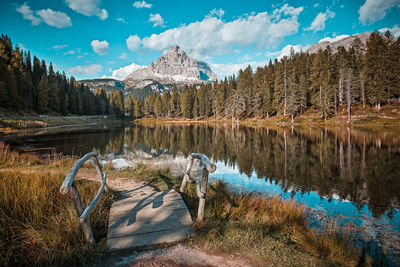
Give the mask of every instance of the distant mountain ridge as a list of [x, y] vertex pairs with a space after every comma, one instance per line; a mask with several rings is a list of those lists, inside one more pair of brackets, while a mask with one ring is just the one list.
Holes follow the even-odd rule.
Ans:
[[332, 50], [332, 53], [336, 53], [338, 52], [338, 48], [342, 46], [348, 51], [351, 47], [353, 44], [354, 40], [358, 38], [360, 40], [360, 44], [365, 50], [367, 41], [371, 34], [370, 32], [363, 32], [365, 33], [356, 34], [333, 42], [326, 41], [320, 42], [309, 47], [306, 51], [306, 53], [312, 54], [317, 53], [319, 49], [323, 50], [327, 48], [329, 45]]
[[202, 83], [212, 82], [217, 80], [217, 76], [213, 72], [207, 63], [197, 61], [188, 57], [188, 55], [179, 46], [174, 45], [162, 56], [159, 57], [155, 62], [151, 62], [148, 67], [139, 69], [128, 75], [122, 82], [115, 79], [94, 79], [81, 81], [93, 91], [95, 91], [99, 88], [104, 87], [108, 92], [112, 90], [122, 90], [125, 97], [135, 93], [139, 97], [144, 97], [153, 92], [162, 92], [172, 90], [173, 85], [177, 85], [178, 87], [182, 87], [186, 84], [199, 85]]

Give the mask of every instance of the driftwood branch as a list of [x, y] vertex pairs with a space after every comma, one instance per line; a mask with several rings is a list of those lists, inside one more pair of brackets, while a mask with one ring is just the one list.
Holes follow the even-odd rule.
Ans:
[[[87, 218], [89, 214], [99, 200], [104, 190], [107, 190], [106, 179], [106, 174], [102, 170], [98, 158], [97, 159], [98, 153], [96, 152], [92, 152], [85, 155], [75, 163], [67, 175], [61, 186], [60, 191], [62, 194], [66, 194], [70, 192], [79, 220], [82, 229], [84, 233], [86, 239], [90, 244], [94, 244], [95, 240], [89, 224]], [[89, 204], [84, 211], [83, 208], [79, 193], [77, 189], [76, 185], [74, 181], [77, 174], [81, 166], [92, 157], [93, 166], [94, 165], [101, 181], [101, 185], [93, 201]]]
[[[199, 203], [197, 220], [202, 222], [204, 215], [205, 201], [208, 182], [208, 177], [209, 173], [213, 173], [216, 169], [216, 165], [211, 162], [208, 157], [202, 154], [198, 153], [193, 153], [189, 156], [186, 170], [182, 170], [184, 175], [180, 190], [182, 193], [185, 189], [188, 181], [192, 182], [196, 182], [196, 192], [199, 198]], [[190, 171], [193, 165], [194, 158], [199, 161], [199, 167], [202, 173], [201, 177], [193, 177], [195, 178], [190, 177]]]
[[79, 169], [88, 159], [92, 157], [95, 157], [99, 154], [96, 152], [90, 152], [92, 153], [88, 153], [85, 155], [74, 164], [70, 171], [67, 175], [60, 189], [60, 192], [63, 194], [67, 194], [69, 191], [71, 187], [77, 173]]

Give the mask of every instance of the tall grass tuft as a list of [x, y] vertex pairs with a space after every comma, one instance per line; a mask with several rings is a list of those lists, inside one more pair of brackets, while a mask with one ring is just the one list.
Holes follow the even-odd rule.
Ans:
[[[195, 224], [198, 235], [194, 237], [194, 243], [213, 251], [220, 251], [226, 253], [235, 253], [239, 251], [250, 258], [260, 260], [255, 264], [266, 265], [293, 266], [336, 265], [357, 266], [361, 252], [352, 246], [353, 236], [350, 228], [343, 232], [337, 224], [330, 225], [320, 231], [316, 232], [308, 227], [307, 208], [291, 200], [284, 200], [277, 196], [269, 197], [246, 193], [234, 193], [225, 183], [217, 182], [210, 186], [207, 193], [205, 222]], [[188, 192], [183, 198], [191, 211], [192, 216], [196, 214], [197, 206], [197, 199], [194, 186], [188, 188]]]
[[28, 166], [37, 165], [40, 161], [39, 156], [38, 156], [34, 154], [19, 154], [18, 152], [14, 151], [10, 151], [9, 146], [2, 142], [0, 142], [0, 167], [3, 168], [18, 166], [23, 165]]
[[[108, 213], [115, 194], [114, 192], [105, 193], [88, 218], [96, 239], [101, 241], [94, 246], [87, 245], [79, 225], [75, 209], [69, 195], [61, 195], [58, 190], [65, 176], [57, 174], [43, 173], [36, 172], [25, 174], [15, 171], [2, 171], [0, 175], [0, 265], [7, 266], [21, 265], [25, 266], [32, 265], [70, 265], [87, 263], [106, 250], [105, 241], [107, 229]], [[84, 207], [94, 198], [99, 185], [92, 182], [82, 181], [76, 181]]]

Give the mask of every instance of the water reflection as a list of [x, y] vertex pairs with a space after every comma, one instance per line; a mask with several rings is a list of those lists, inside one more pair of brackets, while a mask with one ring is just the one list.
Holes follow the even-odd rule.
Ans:
[[102, 154], [113, 153], [121, 153], [125, 150], [158, 150], [173, 154], [181, 153], [185, 156], [194, 151], [205, 154], [215, 161], [221, 161], [230, 167], [237, 167], [238, 171], [250, 177], [254, 174], [259, 178], [273, 184], [279, 184], [283, 192], [294, 191], [301, 194], [314, 192], [330, 201], [334, 198], [351, 201], [360, 211], [366, 204], [375, 218], [385, 214], [391, 219], [399, 207], [400, 191], [400, 134], [396, 132], [375, 132], [345, 128], [324, 129], [316, 128], [294, 128], [273, 130], [265, 128], [210, 126], [162, 126], [146, 127], [138, 125], [110, 125], [88, 129], [79, 129], [66, 133], [42, 133], [36, 136], [18, 140], [13, 146], [26, 148], [31, 146], [51, 149], [68, 154], [83, 154], [95, 149]]

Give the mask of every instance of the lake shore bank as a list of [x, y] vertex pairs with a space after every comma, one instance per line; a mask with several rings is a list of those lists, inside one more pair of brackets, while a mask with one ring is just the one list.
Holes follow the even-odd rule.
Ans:
[[[370, 263], [371, 259], [361, 257], [361, 250], [354, 248], [351, 239], [354, 228], [342, 229], [337, 225], [332, 224], [318, 232], [308, 227], [306, 216], [307, 211], [297, 203], [277, 197], [263, 197], [258, 195], [233, 193], [224, 183], [211, 184], [208, 190], [205, 221], [194, 225], [197, 235], [183, 243], [187, 247], [198, 248], [203, 252], [228, 258], [232, 255], [237, 258], [242, 258], [254, 265], [277, 265], [290, 266], [294, 264], [307, 265], [332, 265], [336, 264], [354, 266], [365, 260]], [[113, 255], [105, 247], [105, 234], [107, 213], [111, 203], [118, 197], [118, 191], [124, 190], [124, 184], [147, 183], [160, 190], [176, 188], [180, 185], [181, 177], [172, 176], [168, 169], [154, 169], [139, 163], [134, 169], [115, 170], [111, 163], [105, 167], [113, 194], [105, 197], [103, 205], [99, 203], [101, 213], [94, 212], [98, 227], [94, 229], [98, 244], [92, 248], [86, 246], [74, 212], [58, 214], [60, 220], [68, 215], [68, 225], [61, 225], [60, 229], [50, 234], [42, 221], [54, 216], [55, 212], [66, 205], [72, 210], [72, 202], [67, 197], [55, 203], [62, 206], [50, 210], [46, 209], [40, 218], [35, 218], [37, 224], [34, 228], [40, 235], [30, 235], [31, 231], [14, 232], [22, 229], [9, 229], [4, 237], [3, 243], [12, 242], [10, 235], [18, 235], [27, 242], [20, 243], [19, 248], [15, 242], [10, 247], [19, 251], [32, 250], [24, 260], [46, 263], [59, 263], [61, 259], [66, 264], [77, 260], [79, 264], [95, 262]], [[23, 189], [27, 183], [41, 185], [43, 200], [39, 204], [45, 206], [59, 198], [57, 192], [63, 177], [77, 159], [52, 155], [19, 154], [9, 150], [3, 145], [0, 155], [2, 170], [0, 176], [8, 177], [7, 182], [17, 178]], [[80, 182], [84, 197], [88, 202], [95, 191], [96, 183], [91, 178], [96, 176], [94, 167], [85, 166], [80, 173]], [[190, 187], [182, 196], [194, 219], [196, 215], [198, 201], [194, 187]], [[2, 200], [15, 202], [13, 207], [23, 208], [29, 202], [27, 198], [34, 197], [35, 193], [26, 195], [24, 191], [17, 189], [13, 198]], [[26, 221], [12, 210], [2, 210], [11, 214], [14, 221], [12, 225], [30, 224], [35, 222]], [[59, 235], [75, 242], [69, 243], [57, 238], [65, 244], [61, 246], [56, 240], [52, 243], [38, 242]], [[72, 249], [71, 245], [84, 250], [87, 256], [77, 249]], [[55, 181], [44, 186], [42, 180]], [[59, 258], [65, 249], [70, 253]], [[44, 250], [48, 252], [45, 254], [34, 253]], [[66, 228], [71, 236], [64, 236]], [[20, 255], [16, 253], [13, 260], [17, 260]], [[24, 212], [31, 212], [29, 206]], [[0, 187], [5, 190], [6, 183]], [[244, 250], [244, 243], [248, 244]], [[23, 244], [32, 244], [27, 247]], [[49, 194], [44, 192], [54, 192]]]
[[96, 124], [113, 122], [121, 120], [108, 116], [62, 116], [40, 115], [29, 115], [25, 116], [0, 116], [0, 133], [5, 134], [14, 133], [25, 130], [40, 129], [55, 127], [63, 127], [83, 125]]

